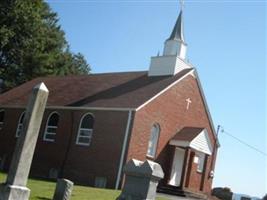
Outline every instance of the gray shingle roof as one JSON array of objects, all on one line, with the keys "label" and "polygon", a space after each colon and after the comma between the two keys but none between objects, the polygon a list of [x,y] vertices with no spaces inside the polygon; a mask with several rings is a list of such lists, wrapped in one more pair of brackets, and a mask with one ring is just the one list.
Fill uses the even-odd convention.
[{"label": "gray shingle roof", "polygon": [[37,78],[0,95],[0,106],[25,106],[32,88],[37,84],[41,82],[44,82],[49,90],[49,96],[47,104],[49,106],[74,106],[79,107],[83,106],[90,107],[103,107],[126,108],[136,108],[154,96],[174,82],[190,72],[193,69],[186,69],[173,76],[164,76],[150,77],[147,75],[147,71],[137,72],[127,72],[111,73],[69,76],[45,77]]}]

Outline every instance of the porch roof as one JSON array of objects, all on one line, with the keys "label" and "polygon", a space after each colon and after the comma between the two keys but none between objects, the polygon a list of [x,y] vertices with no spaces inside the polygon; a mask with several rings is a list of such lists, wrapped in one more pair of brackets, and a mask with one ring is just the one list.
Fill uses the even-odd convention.
[{"label": "porch roof", "polygon": [[170,141],[169,144],[174,146],[185,147],[189,147],[198,151],[202,152],[206,154],[211,155],[213,150],[211,142],[207,131],[205,128],[191,127],[185,127],[177,133],[175,135]]}]

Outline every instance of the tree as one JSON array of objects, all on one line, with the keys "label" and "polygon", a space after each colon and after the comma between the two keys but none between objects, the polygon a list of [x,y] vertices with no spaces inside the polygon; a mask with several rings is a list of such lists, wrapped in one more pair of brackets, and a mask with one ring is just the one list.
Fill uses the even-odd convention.
[{"label": "tree", "polygon": [[233,193],[230,188],[226,187],[222,188],[223,187],[216,187],[218,188],[213,188],[212,191],[212,195],[215,196],[220,199],[225,200],[232,200]]},{"label": "tree", "polygon": [[48,4],[42,0],[6,0],[0,2],[0,79],[4,80],[4,83],[9,89],[15,86],[39,76],[56,75],[81,74],[86,74],[90,72],[90,67],[81,53],[75,54],[70,51],[69,46],[65,38],[64,32],[58,23],[58,18],[56,13],[52,11]]}]

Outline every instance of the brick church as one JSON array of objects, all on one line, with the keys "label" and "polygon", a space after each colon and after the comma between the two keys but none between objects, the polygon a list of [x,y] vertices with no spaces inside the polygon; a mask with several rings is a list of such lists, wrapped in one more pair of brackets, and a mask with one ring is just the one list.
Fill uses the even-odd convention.
[{"label": "brick church", "polygon": [[4,171],[8,170],[16,141],[22,130],[25,109],[31,89],[37,84],[41,82],[45,83],[50,92],[46,109],[41,127],[31,170],[31,176],[52,179],[59,177],[69,178],[77,184],[106,188],[121,188],[123,181],[123,167],[127,161],[133,158],[140,160],[148,159],[157,162],[162,166],[165,176],[159,185],[159,189],[172,190],[183,192],[206,194],[210,193],[213,179],[217,150],[219,146],[212,120],[196,70],[186,59],[187,44],[185,43],[183,29],[183,15],[181,10],[170,37],[165,42],[163,54],[151,58],[150,66],[148,71],[110,73],[57,77],[43,77],[35,79],[0,95],[0,169]]}]

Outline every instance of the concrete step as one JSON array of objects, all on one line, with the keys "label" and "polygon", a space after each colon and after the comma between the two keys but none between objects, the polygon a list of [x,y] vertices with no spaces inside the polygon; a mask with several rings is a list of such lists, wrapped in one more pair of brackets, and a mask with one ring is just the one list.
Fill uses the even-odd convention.
[{"label": "concrete step", "polygon": [[167,194],[172,195],[183,197],[189,197],[193,199],[200,199],[204,200],[209,199],[207,195],[200,193],[198,193],[186,190],[183,190],[178,187],[172,186],[159,186],[157,190],[158,192]]},{"label": "concrete step", "polygon": [[199,199],[205,200],[208,199],[208,196],[204,194],[200,193],[193,192],[189,191],[184,191],[185,196],[188,197]]},{"label": "concrete step", "polygon": [[186,196],[184,192],[177,187],[171,186],[162,186],[157,189],[158,192],[172,195],[180,196],[184,197]]}]

